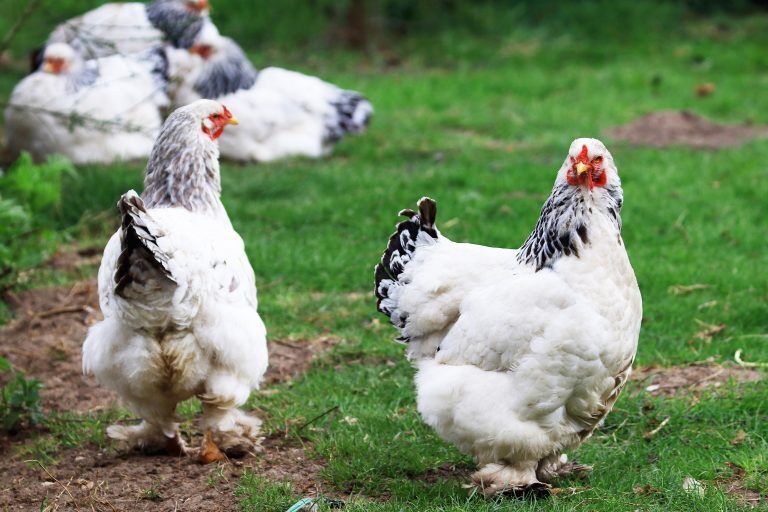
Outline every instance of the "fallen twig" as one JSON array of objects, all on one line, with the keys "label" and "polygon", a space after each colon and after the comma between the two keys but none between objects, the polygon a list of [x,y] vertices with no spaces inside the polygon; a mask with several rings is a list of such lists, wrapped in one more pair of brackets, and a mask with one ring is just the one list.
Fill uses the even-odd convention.
[{"label": "fallen twig", "polygon": [[302,424],[296,431],[297,434],[305,428],[316,421],[324,417],[330,413],[338,410],[340,405],[336,405],[322,413],[316,416]]},{"label": "fallen twig", "polygon": [[76,306],[70,306],[55,308],[39,313],[35,315],[37,318],[42,319],[64,314],[73,313],[86,312],[86,306],[82,305]]},{"label": "fallen twig", "polygon": [[272,339],[274,340],[269,340],[273,343],[274,343],[288,347],[297,350],[301,350],[304,348],[300,346],[286,341],[277,339]]},{"label": "fallen twig", "polygon": [[55,482],[63,488],[63,489],[68,495],[72,501],[72,503],[76,510],[80,510],[74,497],[70,491],[67,485],[65,485],[58,480],[39,460],[33,459],[35,460],[26,460],[25,463],[32,462],[38,464],[49,477]]},{"label": "fallen twig", "polygon": [[759,367],[768,367],[768,363],[764,362],[746,362],[741,359],[742,349],[738,349],[735,354],[734,357],[735,362],[741,366],[750,368]]},{"label": "fallen twig", "polygon": [[656,428],[650,431],[643,434],[643,438],[647,440],[651,438],[657,434],[671,419],[671,416],[667,416]]}]

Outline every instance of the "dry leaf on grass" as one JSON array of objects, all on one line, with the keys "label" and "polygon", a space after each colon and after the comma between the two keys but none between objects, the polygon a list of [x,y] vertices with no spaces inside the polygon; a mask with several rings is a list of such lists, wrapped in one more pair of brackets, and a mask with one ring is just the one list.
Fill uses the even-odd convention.
[{"label": "dry leaf on grass", "polygon": [[671,419],[671,416],[667,416],[657,427],[650,431],[644,433],[642,437],[646,440],[649,440],[655,436],[662,428],[668,424]]},{"label": "dry leaf on grass", "polygon": [[705,489],[704,484],[693,478],[689,476],[684,478],[683,485],[683,490],[687,493],[694,495],[698,497],[703,497],[705,494]]},{"label": "dry leaf on grass", "polygon": [[743,443],[747,436],[746,432],[743,430],[739,430],[735,435],[733,439],[729,442],[733,445],[738,445]]},{"label": "dry leaf on grass", "polygon": [[700,325],[703,329],[695,334],[694,337],[696,339],[701,339],[706,341],[710,341],[718,334],[726,329],[726,324],[709,324],[698,319],[694,319],[696,323]]},{"label": "dry leaf on grass", "polygon": [[709,288],[711,286],[709,284],[705,284],[697,283],[698,284],[684,285],[673,285],[668,287],[667,291],[671,294],[676,296],[680,296],[689,294],[695,291]]},{"label": "dry leaf on grass", "polygon": [[650,496],[663,493],[660,489],[654,487],[649,484],[639,485],[633,487],[633,491],[636,495],[641,496]]},{"label": "dry leaf on grass", "polygon": [[695,92],[698,97],[705,97],[710,95],[714,93],[716,89],[716,85],[713,83],[704,83],[702,84],[698,84],[695,89]]}]

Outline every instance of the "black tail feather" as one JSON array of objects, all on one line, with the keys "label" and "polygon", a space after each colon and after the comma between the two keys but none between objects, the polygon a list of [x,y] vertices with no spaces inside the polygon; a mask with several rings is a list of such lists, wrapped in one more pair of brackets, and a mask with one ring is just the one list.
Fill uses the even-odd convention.
[{"label": "black tail feather", "polygon": [[416,250],[416,242],[421,231],[426,232],[431,238],[438,239],[438,233],[435,227],[435,222],[437,210],[435,200],[425,197],[418,202],[419,214],[410,209],[403,209],[399,214],[409,218],[397,225],[395,233],[390,237],[387,247],[382,255],[380,263],[376,265],[374,274],[375,282],[375,287],[374,291],[377,299],[377,309],[382,313],[388,316],[397,327],[403,328],[408,316],[402,315],[393,315],[394,305],[388,303],[390,287],[399,285],[398,281],[406,265],[412,258]]},{"label": "black tail feather", "polygon": [[42,66],[43,62],[43,57],[45,49],[45,45],[39,47],[33,48],[29,53],[30,74],[38,70]]},{"label": "black tail feather", "polygon": [[162,235],[147,224],[147,213],[142,199],[132,190],[122,196],[118,203],[118,207],[121,213],[121,246],[122,250],[117,262],[114,278],[116,295],[124,296],[125,288],[132,283],[145,284],[149,278],[159,275],[163,279],[175,283],[169,265],[169,256],[158,246],[158,240]]},{"label": "black tail feather", "polygon": [[331,125],[327,127],[326,142],[331,143],[339,141],[347,134],[354,134],[364,132],[370,122],[373,112],[373,108],[369,101],[362,95],[353,91],[342,91],[338,99],[333,104],[337,113],[337,117]]}]

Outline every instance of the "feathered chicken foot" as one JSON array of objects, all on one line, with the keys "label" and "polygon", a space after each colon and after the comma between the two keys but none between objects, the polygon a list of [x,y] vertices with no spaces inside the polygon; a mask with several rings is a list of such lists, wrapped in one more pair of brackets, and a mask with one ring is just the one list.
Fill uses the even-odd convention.
[{"label": "feathered chicken foot", "polygon": [[588,473],[592,471],[593,467],[589,465],[581,464],[576,461],[569,461],[566,454],[553,455],[540,461],[536,472],[537,478],[541,481],[548,483],[557,478],[574,475],[581,477],[585,477]]},{"label": "feathered chicken foot", "polygon": [[225,403],[217,402],[210,397],[200,396],[203,403],[203,416],[202,421],[203,427],[210,432],[211,442],[229,457],[240,457],[250,453],[255,453],[261,450],[260,444],[263,439],[259,434],[261,420]]},{"label": "feathered chicken foot", "polygon": [[487,498],[496,495],[508,495],[520,498],[532,495],[548,495],[551,486],[538,480],[536,476],[537,461],[504,465],[497,463],[486,464],[472,475],[472,480],[482,491]]},{"label": "feathered chicken foot", "polygon": [[205,464],[227,460],[226,455],[222,452],[214,441],[211,430],[209,428],[205,433],[199,452],[199,461]]}]

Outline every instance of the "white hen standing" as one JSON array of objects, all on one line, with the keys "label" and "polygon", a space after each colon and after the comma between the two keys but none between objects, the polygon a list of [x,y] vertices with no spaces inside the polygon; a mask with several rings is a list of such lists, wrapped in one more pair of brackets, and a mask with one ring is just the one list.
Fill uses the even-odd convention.
[{"label": "white hen standing", "polygon": [[77,164],[98,163],[144,158],[149,155],[162,123],[160,108],[167,106],[168,100],[165,92],[164,61],[161,55],[150,52],[142,60],[116,55],[100,59],[85,61],[67,44],[56,42],[45,49],[43,67],[24,78],[14,89],[5,112],[6,141],[12,156],[27,150],[38,162],[53,154],[63,154]]},{"label": "white hen standing", "polygon": [[234,231],[220,198],[220,181],[217,140],[227,124],[237,124],[228,110],[217,101],[201,100],[172,112],[164,125],[148,163],[142,200],[131,190],[118,202],[123,224],[107,244],[99,272],[99,297],[104,320],[90,328],[83,347],[83,369],[86,374],[94,374],[99,382],[117,392],[131,410],[144,420],[137,426],[112,425],[107,431],[110,436],[136,448],[157,449],[166,446],[172,451],[185,451],[178,433],[175,410],[178,402],[197,395],[203,403],[203,426],[211,432],[213,441],[226,451],[248,450],[256,444],[260,421],[238,410],[261,381],[267,366],[266,329],[258,314],[254,273],[245,254],[242,238]]},{"label": "white hen standing", "polygon": [[622,188],[613,157],[601,142],[592,138],[574,140],[534,229],[520,249],[501,249],[449,241],[435,228],[436,204],[426,197],[419,202],[419,212],[402,211],[410,219],[399,224],[375,273],[378,307],[400,330],[418,370],[416,381],[419,411],[426,422],[444,438],[475,457],[480,468],[472,478],[488,494],[546,489],[552,477],[575,469],[562,452],[584,442],[607,415],[629,376],[636,351],[641,319],[641,295],[621,237]]},{"label": "white hen standing", "polygon": [[201,98],[218,99],[235,109],[249,128],[223,137],[220,144],[222,156],[239,161],[255,161],[264,162],[292,156],[321,157],[328,154],[335,144],[347,134],[364,132],[373,113],[372,105],[359,93],[342,89],[318,78],[275,67],[256,70],[233,39],[221,36],[213,25],[206,23],[189,52],[174,49],[168,52],[170,73],[175,89],[172,93],[173,103],[182,104]]},{"label": "white hen standing", "polygon": [[184,48],[191,46],[208,15],[209,5],[207,0],[155,0],[148,4],[136,2],[116,3],[107,3],[61,24],[49,36],[46,45],[57,43],[66,43],[73,47],[85,59],[104,57],[116,54],[126,55],[148,51],[165,42],[175,47]]}]

